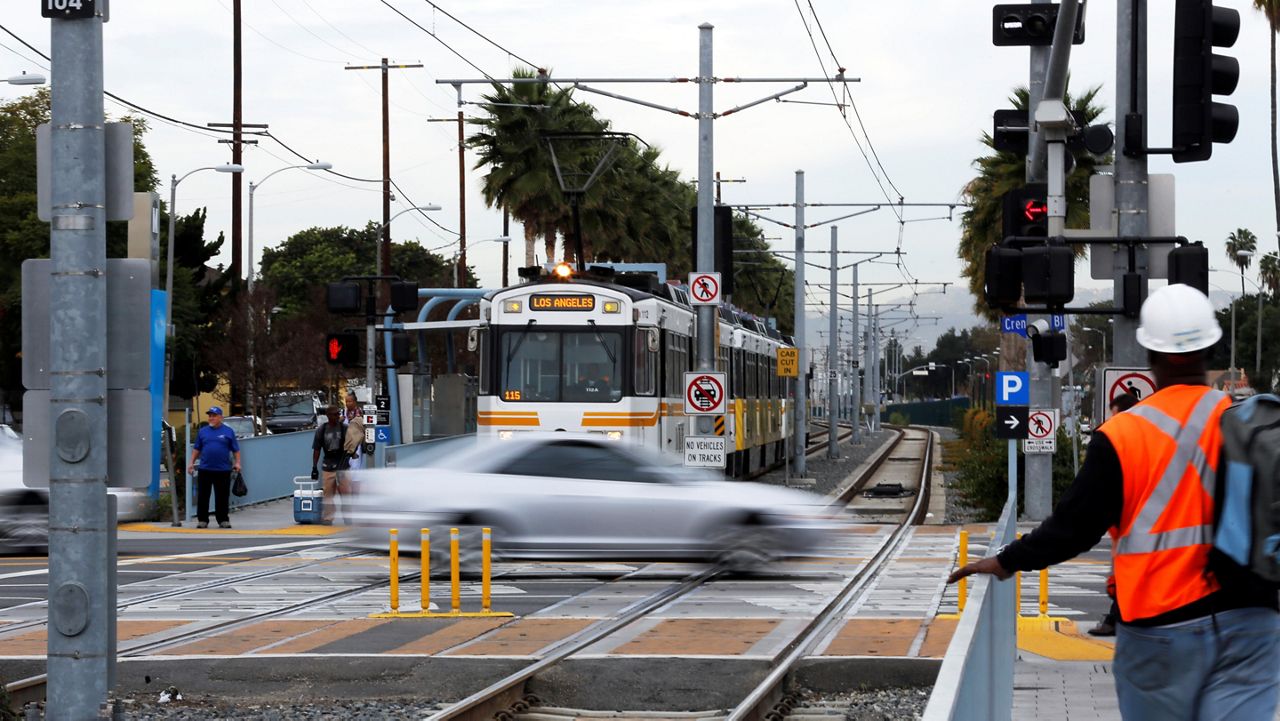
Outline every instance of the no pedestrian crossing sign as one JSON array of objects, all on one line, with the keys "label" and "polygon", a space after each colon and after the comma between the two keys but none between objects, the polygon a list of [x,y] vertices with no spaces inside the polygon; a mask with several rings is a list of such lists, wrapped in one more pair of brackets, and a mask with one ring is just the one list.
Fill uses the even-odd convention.
[{"label": "no pedestrian crossing sign", "polygon": [[684,436],[684,466],[689,467],[712,468],[723,469],[726,465],[726,454],[727,444],[725,436]]},{"label": "no pedestrian crossing sign", "polygon": [[1111,417],[1110,405],[1119,396],[1126,393],[1133,395],[1138,401],[1144,400],[1156,392],[1154,375],[1149,368],[1127,367],[1107,367],[1101,371],[1102,378],[1100,387],[1104,389],[1105,406],[1101,410],[1100,417],[1106,419]]},{"label": "no pedestrian crossing sign", "polygon": [[1059,409],[1031,409],[1028,414],[1027,419],[1026,438],[1023,449],[1025,453],[1046,453],[1051,454],[1056,452],[1056,437],[1059,424]]},{"label": "no pedestrian crossing sign", "polygon": [[692,305],[720,305],[721,285],[721,278],[720,273],[708,272],[706,273],[692,273],[689,277],[689,287],[690,301]]},{"label": "no pedestrian crossing sign", "polygon": [[1030,401],[1029,382],[1029,373],[1020,371],[997,372],[996,395],[996,405],[1028,406]]},{"label": "no pedestrian crossing sign", "polygon": [[719,372],[686,372],[684,376],[685,396],[685,415],[718,415],[725,413],[726,399],[726,374]]}]

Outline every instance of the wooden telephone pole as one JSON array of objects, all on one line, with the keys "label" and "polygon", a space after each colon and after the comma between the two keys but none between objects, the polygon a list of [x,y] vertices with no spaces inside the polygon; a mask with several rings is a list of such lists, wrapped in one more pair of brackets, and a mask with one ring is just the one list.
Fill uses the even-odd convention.
[{"label": "wooden telephone pole", "polygon": [[[382,242],[378,257],[377,275],[390,274],[390,245],[391,241],[390,228],[391,213],[390,140],[389,99],[389,70],[394,69],[423,68],[422,64],[389,64],[388,58],[382,58],[379,65],[355,66],[346,66],[345,70],[381,70],[383,170],[383,209]],[[380,285],[385,288],[385,282]]]}]

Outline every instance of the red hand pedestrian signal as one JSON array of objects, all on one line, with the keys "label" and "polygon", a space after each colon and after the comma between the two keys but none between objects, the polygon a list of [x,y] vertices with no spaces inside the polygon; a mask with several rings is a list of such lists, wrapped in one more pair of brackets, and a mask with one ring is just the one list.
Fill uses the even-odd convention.
[{"label": "red hand pedestrian signal", "polygon": [[327,334],[325,344],[326,358],[329,363],[351,367],[359,365],[359,340],[357,334],[351,333]]}]

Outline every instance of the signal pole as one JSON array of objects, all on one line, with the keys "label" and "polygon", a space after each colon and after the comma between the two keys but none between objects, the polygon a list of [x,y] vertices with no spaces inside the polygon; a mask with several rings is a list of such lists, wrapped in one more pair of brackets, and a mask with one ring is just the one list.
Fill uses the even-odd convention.
[{"label": "signal pole", "polygon": [[51,22],[51,187],[52,217],[50,236],[52,268],[49,296],[50,366],[50,413],[53,431],[49,486],[49,546],[47,664],[47,714],[50,719],[95,719],[108,693],[114,666],[115,605],[112,595],[115,561],[108,496],[107,367],[106,189],[103,89],[103,17],[100,13],[79,18],[55,17]]},{"label": "signal pole", "polygon": [[797,350],[797,373],[795,393],[794,426],[792,463],[798,477],[804,478],[806,474],[806,456],[808,415],[807,398],[807,378],[808,360],[806,352],[805,293],[805,221],[804,170],[796,170],[795,175],[795,254],[794,285],[794,337]]},{"label": "signal pole", "polygon": [[[1131,148],[1127,138],[1129,121],[1140,122],[1147,112],[1146,22],[1145,5],[1135,0],[1117,0],[1116,91],[1116,140],[1118,147],[1115,156],[1115,205],[1118,218],[1117,230],[1120,237],[1143,237],[1149,233],[1148,206],[1148,158],[1141,148]],[[1122,314],[1115,316],[1112,352],[1112,362],[1118,366],[1142,367],[1147,365],[1145,352],[1136,342],[1136,320]],[[1123,279],[1128,270],[1126,254],[1116,252],[1113,261],[1113,299],[1116,307],[1124,307]],[[1147,250],[1140,245],[1135,249],[1138,269],[1146,267]],[[1140,299],[1147,296],[1147,277],[1144,273],[1141,279]],[[1147,143],[1144,125],[1139,141],[1144,148]]]}]

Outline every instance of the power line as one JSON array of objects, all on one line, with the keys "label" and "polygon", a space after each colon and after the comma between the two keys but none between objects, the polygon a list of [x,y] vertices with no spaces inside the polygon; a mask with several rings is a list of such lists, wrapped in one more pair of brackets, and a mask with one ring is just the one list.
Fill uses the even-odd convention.
[{"label": "power line", "polygon": [[[848,129],[860,152],[877,185],[880,189],[886,200],[892,204],[893,200],[879,177],[883,174],[884,178],[898,195],[900,201],[903,196],[901,192],[893,183],[891,179],[885,171],[877,156],[875,163],[879,167],[881,172],[876,172],[876,167],[872,165],[872,160],[849,120],[845,113],[841,111],[841,118]],[[795,6],[816,57],[825,76],[827,73],[823,59],[815,38],[798,0],[793,0]],[[841,108],[842,105],[839,94],[836,90],[833,82],[828,79],[827,83],[837,107]],[[869,136],[866,133],[865,127],[863,125],[863,133],[867,141],[867,146],[871,147],[872,155],[876,155]],[[899,210],[894,209],[894,212],[901,222],[902,216]],[[848,104],[854,105],[851,97]],[[855,116],[858,116],[857,110],[855,106]],[[841,68],[837,60],[837,69]],[[818,17],[814,14],[815,22]],[[859,124],[862,125],[861,121],[859,116]],[[834,59],[834,53],[832,53]]]},{"label": "power line", "polygon": [[521,61],[528,66],[534,68],[538,67],[536,64],[505,47],[477,30],[447,11],[431,0],[423,0],[429,5],[437,11],[443,14],[496,48],[503,51],[509,56]]},{"label": "power line", "polygon": [[460,59],[488,79],[493,80],[494,78],[443,40],[437,35],[416,21],[388,2],[388,0],[378,0],[384,5],[411,24],[434,39]]}]

